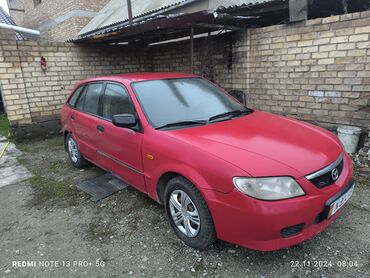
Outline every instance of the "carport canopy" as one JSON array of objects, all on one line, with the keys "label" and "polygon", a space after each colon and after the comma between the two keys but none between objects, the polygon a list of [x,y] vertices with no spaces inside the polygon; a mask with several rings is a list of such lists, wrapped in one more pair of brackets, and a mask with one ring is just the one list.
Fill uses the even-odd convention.
[{"label": "carport canopy", "polygon": [[369,6],[369,0],[281,0],[156,0],[152,1],[136,0],[111,0],[80,32],[74,42],[105,43],[129,43],[133,42],[147,44],[189,36],[192,32],[195,35],[220,30],[236,30],[273,25],[313,18],[322,17],[366,10]]},{"label": "carport canopy", "polygon": [[[369,8],[368,0],[284,0],[157,0],[149,2],[141,0],[111,0],[80,32],[77,38],[71,41],[78,43],[132,44],[149,45],[184,38],[190,39],[191,72],[192,70],[194,36],[208,33],[208,37],[212,32],[233,31],[249,28],[260,27],[325,16],[365,10]],[[119,8],[123,9],[122,15],[117,12]]]}]

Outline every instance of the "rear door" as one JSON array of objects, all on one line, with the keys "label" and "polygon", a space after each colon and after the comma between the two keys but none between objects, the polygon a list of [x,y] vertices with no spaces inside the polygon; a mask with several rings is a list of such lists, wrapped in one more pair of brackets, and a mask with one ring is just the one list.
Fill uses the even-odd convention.
[{"label": "rear door", "polygon": [[98,141],[98,129],[97,131],[99,109],[100,105],[100,100],[103,90],[104,86],[104,82],[93,82],[88,84],[84,90],[80,95],[78,99],[74,110],[71,115],[71,125],[73,126],[72,131],[79,145],[80,150],[83,155],[90,161],[95,162],[96,158],[96,154]]},{"label": "rear door", "polygon": [[142,156],[141,152],[143,136],[142,131],[135,131],[131,129],[114,126],[112,123],[113,116],[119,114],[133,114],[137,115],[129,94],[126,88],[120,83],[107,82],[103,98],[102,106],[101,119],[97,121],[100,128],[99,135],[98,162],[104,169],[109,169],[129,184],[146,193],[145,182],[143,172]]}]

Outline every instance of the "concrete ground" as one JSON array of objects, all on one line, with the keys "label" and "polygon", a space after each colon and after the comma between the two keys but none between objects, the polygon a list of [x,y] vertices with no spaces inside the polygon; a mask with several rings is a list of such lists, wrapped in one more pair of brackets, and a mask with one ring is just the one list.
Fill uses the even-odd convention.
[{"label": "concrete ground", "polygon": [[352,197],[346,205],[342,215],[327,229],[313,238],[297,246],[274,252],[257,252],[219,241],[205,251],[198,251],[186,246],[175,236],[165,218],[163,208],[143,194],[129,187],[121,192],[98,203],[91,202],[88,196],[76,190],[74,186],[77,182],[100,175],[102,171],[92,166],[83,171],[74,168],[70,165],[60,138],[51,138],[46,140],[25,142],[16,146],[22,151],[16,160],[34,175],[28,180],[21,182],[14,182],[0,188],[0,277],[111,277],[115,276],[148,277],[347,277],[370,277],[370,224],[369,209],[370,189],[369,180],[357,176],[357,186]]},{"label": "concrete ground", "polygon": [[21,156],[22,154],[15,146],[13,143],[7,144],[8,140],[4,137],[0,135],[0,153],[6,147],[3,157],[0,160],[0,188],[9,184],[14,184],[24,180],[30,177],[31,173],[23,166],[17,162],[17,157]]}]

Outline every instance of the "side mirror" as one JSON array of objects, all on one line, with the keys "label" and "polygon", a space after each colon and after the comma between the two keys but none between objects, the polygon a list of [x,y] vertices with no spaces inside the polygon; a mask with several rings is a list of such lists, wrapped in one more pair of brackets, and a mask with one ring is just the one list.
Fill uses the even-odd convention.
[{"label": "side mirror", "polygon": [[246,104],[246,97],[243,91],[237,90],[231,90],[229,93],[233,98],[237,100],[237,101],[245,106]]},{"label": "side mirror", "polygon": [[118,127],[128,128],[132,128],[136,126],[137,125],[137,121],[136,117],[132,114],[117,114],[119,115],[114,115],[112,121],[113,125],[117,126]]}]

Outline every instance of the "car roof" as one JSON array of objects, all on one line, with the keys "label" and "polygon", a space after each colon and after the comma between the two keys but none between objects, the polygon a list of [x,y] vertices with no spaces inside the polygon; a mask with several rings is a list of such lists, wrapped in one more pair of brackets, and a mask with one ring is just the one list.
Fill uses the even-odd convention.
[{"label": "car roof", "polygon": [[150,80],[170,79],[177,78],[190,78],[199,77],[199,76],[192,74],[177,73],[161,72],[141,72],[137,73],[129,73],[113,75],[101,76],[96,77],[84,80],[79,82],[79,84],[94,81],[116,81],[120,82],[124,81],[135,82]]}]

